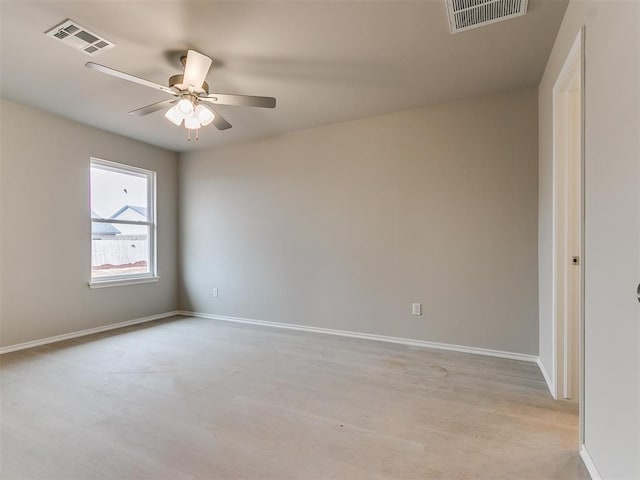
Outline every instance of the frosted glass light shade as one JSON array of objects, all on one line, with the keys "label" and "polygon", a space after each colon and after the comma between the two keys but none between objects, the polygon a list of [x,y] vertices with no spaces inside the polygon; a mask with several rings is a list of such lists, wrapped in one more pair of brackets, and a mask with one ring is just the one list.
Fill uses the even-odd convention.
[{"label": "frosted glass light shade", "polygon": [[214,120],[215,116],[211,111],[202,105],[198,105],[195,110],[195,114],[196,114],[202,126],[208,125]]},{"label": "frosted glass light shade", "polygon": [[173,123],[178,126],[180,126],[184,117],[184,115],[179,111],[178,110],[176,106],[172,106],[165,114],[165,117],[171,121]]},{"label": "frosted glass light shade", "polygon": [[183,115],[188,115],[193,112],[193,106],[192,102],[188,99],[187,98],[183,98],[178,102],[177,107],[177,108]]},{"label": "frosted glass light shade", "polygon": [[185,119],[185,128],[190,129],[198,129],[202,126],[201,125],[199,118],[194,114],[192,114],[192,115],[186,118]]}]

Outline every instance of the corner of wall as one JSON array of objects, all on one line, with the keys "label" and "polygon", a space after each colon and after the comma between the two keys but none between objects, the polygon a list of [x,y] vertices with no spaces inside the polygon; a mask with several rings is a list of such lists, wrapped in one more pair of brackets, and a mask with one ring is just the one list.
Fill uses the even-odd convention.
[{"label": "corner of wall", "polygon": [[549,392],[554,399],[557,399],[555,382],[553,376],[549,374],[549,370],[546,367],[541,357],[538,357],[536,362],[544,378],[548,388]]}]

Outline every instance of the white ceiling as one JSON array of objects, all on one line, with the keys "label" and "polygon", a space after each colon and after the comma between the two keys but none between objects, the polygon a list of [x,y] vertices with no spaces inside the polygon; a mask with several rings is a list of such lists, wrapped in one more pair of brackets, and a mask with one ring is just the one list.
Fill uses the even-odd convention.
[{"label": "white ceiling", "polygon": [[[567,0],[529,0],[528,15],[450,36],[444,0],[404,1],[206,1],[10,1],[2,0],[0,7],[1,95],[6,98],[46,110],[81,122],[176,151],[184,151],[413,108],[451,100],[537,86],[567,5]],[[278,102],[276,110],[226,106],[217,109],[234,127],[222,132],[211,126],[202,129],[199,142],[186,142],[186,129],[175,127],[158,112],[145,117],[128,116],[127,111],[167,98],[159,92],[84,68],[85,62],[92,61],[160,83],[180,70],[167,52],[193,48],[214,58],[214,66],[207,77],[211,92],[274,96]],[[115,44],[115,48],[92,58],[47,36],[42,33],[68,17]]]}]

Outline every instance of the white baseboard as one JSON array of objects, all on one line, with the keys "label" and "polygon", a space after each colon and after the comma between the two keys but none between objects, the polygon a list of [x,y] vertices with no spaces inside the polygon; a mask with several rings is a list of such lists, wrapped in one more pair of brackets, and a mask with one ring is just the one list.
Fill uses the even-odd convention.
[{"label": "white baseboard", "polygon": [[594,462],[585,445],[584,444],[580,446],[579,452],[582,459],[592,480],[602,480],[602,477],[596,467]]},{"label": "white baseboard", "polygon": [[180,311],[180,315],[190,316],[232,322],[311,332],[378,341],[443,350],[453,351],[529,362],[538,363],[538,356],[534,355],[525,354],[458,345],[433,342],[428,341],[387,336],[349,331],[275,322],[210,314],[198,312]]},{"label": "white baseboard", "polygon": [[124,327],[166,318],[181,314],[177,311],[174,311],[135,319],[93,328],[45,338],[41,339],[8,346],[0,348],[0,354],[2,354],[34,347],[70,339]]},{"label": "white baseboard", "polygon": [[555,384],[552,380],[546,368],[539,357],[536,362],[544,378],[547,385],[549,391],[553,398],[556,399],[556,391]]}]

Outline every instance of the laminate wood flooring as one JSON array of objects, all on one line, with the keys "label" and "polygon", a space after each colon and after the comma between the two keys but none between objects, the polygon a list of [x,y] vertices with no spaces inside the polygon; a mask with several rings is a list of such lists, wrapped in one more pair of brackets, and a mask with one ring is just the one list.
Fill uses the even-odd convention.
[{"label": "laminate wood flooring", "polygon": [[563,479],[588,479],[587,473],[577,453],[577,406],[552,400],[536,364],[371,341],[201,319],[178,317],[7,354],[0,357],[2,376],[0,387],[1,456],[0,475],[1,479],[199,479]]}]

